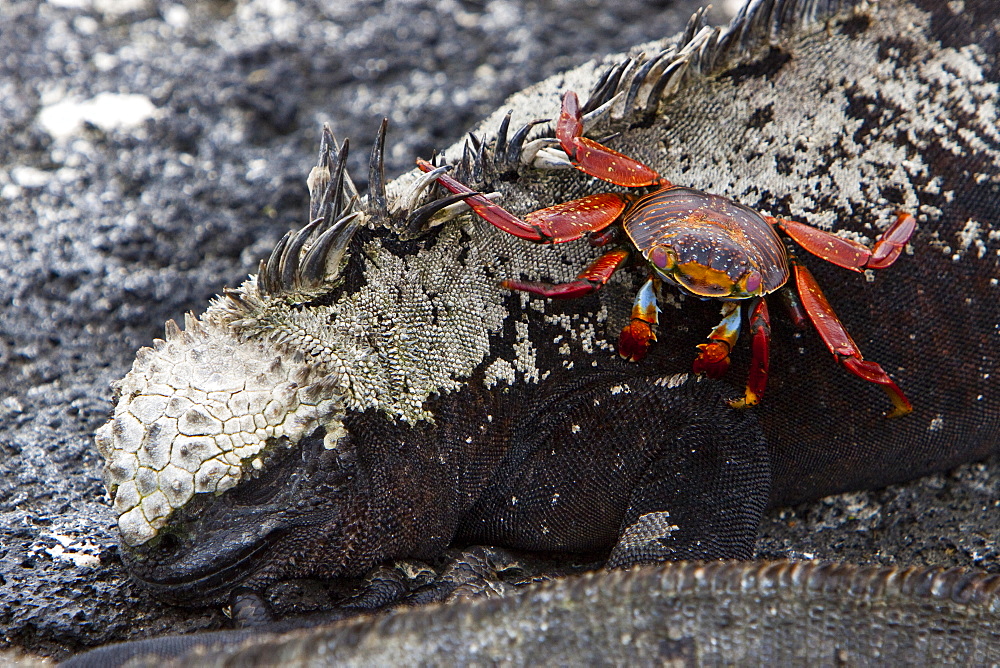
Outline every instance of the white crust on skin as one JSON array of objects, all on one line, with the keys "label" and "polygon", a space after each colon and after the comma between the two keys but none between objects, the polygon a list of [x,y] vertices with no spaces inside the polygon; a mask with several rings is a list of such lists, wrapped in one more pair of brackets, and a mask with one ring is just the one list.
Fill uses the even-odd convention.
[{"label": "white crust on skin", "polygon": [[240,341],[229,326],[189,318],[185,332],[168,322],[166,339],[140,351],[130,372],[116,385],[120,396],[112,420],[98,430],[95,441],[106,460],[105,478],[125,544],[136,546],[155,536],[175,509],[183,507],[196,493],[220,493],[240,483],[245,471],[266,448],[279,444],[290,446],[321,425],[335,431],[340,421],[341,392],[321,367],[303,361],[265,341]]}]

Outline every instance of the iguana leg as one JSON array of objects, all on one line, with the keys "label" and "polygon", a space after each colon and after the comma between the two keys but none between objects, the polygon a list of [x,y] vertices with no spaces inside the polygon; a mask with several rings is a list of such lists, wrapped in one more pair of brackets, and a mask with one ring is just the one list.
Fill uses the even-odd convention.
[{"label": "iguana leg", "polygon": [[516,550],[566,552],[603,557],[612,554],[612,567],[667,558],[713,559],[751,556],[762,511],[770,495],[770,459],[755,412],[733,410],[728,403],[739,395],[728,384],[687,374],[653,377],[642,372],[644,365],[627,365],[622,372],[577,377],[518,402],[509,434],[509,447],[486,487],[463,516],[454,541],[466,544],[501,544]]},{"label": "iguana leg", "polygon": [[770,461],[764,439],[752,412],[731,410],[728,405],[734,400],[720,397],[702,415],[713,424],[693,420],[674,434],[669,445],[648,466],[642,478],[632,491],[627,511],[621,525],[620,536],[606,563],[607,568],[625,568],[636,564],[685,559],[748,559],[753,555],[758,527],[770,493]]},{"label": "iguana leg", "polygon": [[400,560],[391,565],[384,565],[376,568],[366,576],[359,592],[339,605],[341,609],[368,612],[387,608],[402,601],[408,594],[434,581],[436,574],[432,569],[421,562],[413,560]]},{"label": "iguana leg", "polygon": [[503,576],[518,575],[523,569],[514,555],[508,551],[501,548],[482,546],[472,546],[466,549],[450,551],[449,557],[454,554],[454,558],[444,570],[432,587],[437,590],[438,600],[450,602],[501,597],[514,590],[514,585],[506,582]]},{"label": "iguana leg", "polygon": [[259,593],[244,587],[238,587],[231,592],[229,606],[231,619],[237,628],[247,628],[264,626],[274,621],[274,616],[268,605]]}]

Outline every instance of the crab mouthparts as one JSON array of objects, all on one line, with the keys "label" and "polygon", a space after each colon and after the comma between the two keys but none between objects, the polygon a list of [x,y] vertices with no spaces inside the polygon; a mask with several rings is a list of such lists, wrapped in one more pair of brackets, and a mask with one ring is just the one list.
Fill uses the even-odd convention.
[{"label": "crab mouthparts", "polygon": [[736,285],[726,272],[722,271],[693,262],[678,264],[672,278],[679,286],[697,296],[713,298],[726,297],[732,294]]}]

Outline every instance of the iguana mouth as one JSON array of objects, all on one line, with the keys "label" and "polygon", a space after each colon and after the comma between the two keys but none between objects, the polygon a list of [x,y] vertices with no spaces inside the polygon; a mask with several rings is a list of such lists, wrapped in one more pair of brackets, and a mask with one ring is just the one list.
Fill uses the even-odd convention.
[{"label": "iguana mouth", "polygon": [[[160,598],[187,602],[219,598],[236,583],[244,585],[253,584],[262,584],[274,577],[257,575],[273,560],[266,555],[284,541],[290,531],[284,528],[271,531],[261,538],[235,551],[231,558],[225,559],[218,554],[204,554],[202,559],[181,558],[178,564],[151,563],[148,559],[140,560],[129,554],[126,559],[135,579]],[[167,540],[156,547],[162,550],[171,541]]]}]

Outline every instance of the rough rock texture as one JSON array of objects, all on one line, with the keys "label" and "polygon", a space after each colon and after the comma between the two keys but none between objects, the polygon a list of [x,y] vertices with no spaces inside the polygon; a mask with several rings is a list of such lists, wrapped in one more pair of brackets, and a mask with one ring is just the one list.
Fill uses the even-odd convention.
[{"label": "rough rock texture", "polygon": [[[306,197],[303,180],[313,159],[321,119],[365,148],[381,115],[391,117],[391,171],[405,170],[413,156],[447,145],[508,93],[562,67],[674,31],[691,8],[674,13],[638,3],[625,9],[580,8],[578,2],[527,10],[502,1],[470,8],[456,3],[352,3],[339,10],[268,3],[148,5],[137,0],[125,9],[110,3],[22,3],[0,7],[0,26],[18,25],[18,31],[0,31],[3,53],[0,183],[0,274],[4,309],[0,329],[0,617],[5,643],[54,656],[117,639],[217,627],[225,621],[219,612],[177,610],[149,600],[124,578],[116,553],[113,514],[105,504],[91,433],[110,413],[108,383],[122,376],[136,349],[160,334],[163,321],[204,306],[210,294],[241,281],[284,231],[302,221]],[[976,465],[899,488],[839,497],[771,515],[761,541],[762,556],[817,556],[878,563],[949,563],[999,569],[994,541],[1000,480],[993,465]],[[75,108],[87,119],[76,126],[64,121]]]}]

